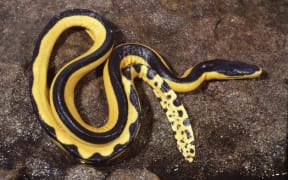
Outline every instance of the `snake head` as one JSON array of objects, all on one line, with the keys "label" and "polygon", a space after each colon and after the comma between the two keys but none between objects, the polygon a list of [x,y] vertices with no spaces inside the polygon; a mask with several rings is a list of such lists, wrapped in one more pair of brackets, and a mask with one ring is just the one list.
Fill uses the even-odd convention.
[{"label": "snake head", "polygon": [[[219,59],[215,59],[215,60],[206,61],[202,63],[198,64],[198,68],[199,68],[204,72],[218,74],[220,78],[212,78],[213,79],[222,79],[224,78],[233,79],[252,78],[260,76],[262,72],[262,69],[255,65],[253,65],[238,61],[231,61]],[[208,78],[208,79],[212,79],[210,78]]]}]

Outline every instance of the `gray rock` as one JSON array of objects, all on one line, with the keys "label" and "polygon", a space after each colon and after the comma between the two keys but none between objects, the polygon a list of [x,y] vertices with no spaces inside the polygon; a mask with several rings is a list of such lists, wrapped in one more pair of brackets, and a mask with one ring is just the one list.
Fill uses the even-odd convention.
[{"label": "gray rock", "polygon": [[[138,169],[144,167],[164,179],[184,179],[235,178],[239,177],[256,178],[287,177],[288,64],[288,10],[287,1],[214,1],[184,1],[172,0],[150,1],[137,0],[113,1],[84,1],[74,0],[67,2],[57,0],[36,2],[29,0],[23,1],[0,1],[0,70],[1,74],[0,79],[0,159],[1,179],[11,172],[17,172],[19,177],[34,179],[53,179],[94,177],[105,178],[112,178],[116,175],[131,174],[132,177],[146,177],[150,172]],[[215,82],[207,83],[193,93],[179,95],[190,115],[196,138],[196,158],[192,164],[185,162],[177,150],[171,129],[158,102],[146,84],[139,83],[140,98],[144,108],[142,134],[132,146],[128,158],[100,168],[82,165],[69,155],[63,153],[57,146],[53,144],[42,130],[33,112],[29,97],[29,68],[35,40],[51,16],[69,8],[85,8],[94,10],[105,17],[115,25],[115,34],[116,44],[123,42],[137,42],[146,44],[154,48],[167,59],[167,63],[179,74],[195,64],[204,60],[216,58],[239,60],[259,65],[267,72],[268,77],[254,80]],[[101,78],[96,79],[94,72],[81,81],[77,91],[76,103],[83,117],[93,125],[98,126],[104,123],[107,112],[106,101]],[[88,49],[92,42],[84,32],[72,30],[57,46],[52,66],[57,68]]]}]

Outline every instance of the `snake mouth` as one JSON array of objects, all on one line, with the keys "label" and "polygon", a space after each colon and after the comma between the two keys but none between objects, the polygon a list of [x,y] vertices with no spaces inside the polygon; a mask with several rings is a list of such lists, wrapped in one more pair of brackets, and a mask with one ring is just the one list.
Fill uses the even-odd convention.
[{"label": "snake mouth", "polygon": [[243,62],[237,61],[231,61],[219,59],[214,59],[216,60],[212,60],[201,63],[201,68],[207,72],[216,72],[224,75],[233,77],[236,76],[246,76],[253,75],[256,73],[262,72],[261,71],[261,70],[258,66],[249,64]]}]

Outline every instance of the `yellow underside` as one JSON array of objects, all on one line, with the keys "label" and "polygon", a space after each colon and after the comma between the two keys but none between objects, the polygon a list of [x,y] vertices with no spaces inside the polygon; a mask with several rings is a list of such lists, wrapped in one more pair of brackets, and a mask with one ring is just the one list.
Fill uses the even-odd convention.
[{"label": "yellow underside", "polygon": [[[93,46],[88,51],[77,58],[71,61],[60,70],[55,77],[57,77],[63,69],[72,63],[98,49],[104,42],[106,35],[106,31],[101,23],[93,18],[85,16],[72,16],[59,20],[57,23],[43,38],[40,44],[39,53],[35,59],[33,66],[33,78],[32,94],[36,103],[40,117],[47,125],[54,128],[57,139],[61,144],[73,145],[77,146],[80,155],[85,159],[90,158],[96,151],[103,156],[108,156],[113,153],[114,147],[118,144],[126,144],[130,137],[129,128],[127,125],[118,139],[114,141],[104,144],[95,144],[84,141],[71,132],[63,123],[58,116],[53,105],[52,93],[49,97],[49,91],[47,87],[47,75],[50,56],[55,43],[61,34],[66,30],[74,26],[79,27],[79,23],[85,29],[94,41]],[[117,113],[116,107],[111,114],[108,122],[106,126],[99,128],[95,128],[85,123],[81,118],[75,106],[74,99],[74,90],[77,83],[87,72],[96,67],[106,60],[111,50],[101,58],[101,59],[90,65],[74,73],[68,80],[65,90],[65,100],[69,110],[74,117],[82,126],[99,132],[103,132],[113,127],[116,121]],[[117,103],[113,97],[109,96],[108,100],[114,107]],[[128,117],[127,124],[131,124],[136,119],[132,116]],[[129,114],[135,113],[129,104]],[[54,83],[53,81],[52,86],[53,88]]]}]

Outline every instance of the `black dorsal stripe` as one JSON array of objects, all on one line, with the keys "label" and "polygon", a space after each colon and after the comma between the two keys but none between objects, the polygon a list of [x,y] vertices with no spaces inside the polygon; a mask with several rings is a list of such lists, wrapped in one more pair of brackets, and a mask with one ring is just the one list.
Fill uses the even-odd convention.
[{"label": "black dorsal stripe", "polygon": [[[126,111],[119,112],[119,116],[116,124],[110,131],[99,133],[92,132],[83,127],[76,121],[68,110],[67,106],[64,99],[64,91],[66,83],[71,74],[76,71],[80,68],[88,65],[101,57],[111,48],[113,43],[112,39],[112,35],[110,29],[111,29],[106,21],[101,17],[96,14],[89,11],[85,12],[81,15],[87,15],[95,18],[101,22],[104,26],[107,31],[105,40],[103,44],[98,50],[86,57],[67,66],[59,75],[55,81],[53,92],[53,97],[54,105],[59,116],[67,127],[74,133],[81,138],[89,142],[96,143],[105,143],[110,141],[118,137],[121,133],[126,123],[127,115],[127,102],[125,98],[122,97],[126,95],[125,94],[123,88],[117,84],[113,83],[115,81],[114,77],[110,77],[113,79],[112,82],[114,88],[114,91],[117,90],[116,96],[118,102],[120,102],[122,106]],[[117,80],[119,81],[119,76]]]}]

